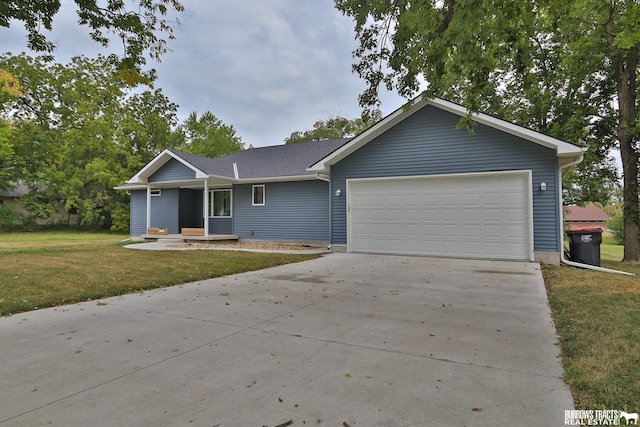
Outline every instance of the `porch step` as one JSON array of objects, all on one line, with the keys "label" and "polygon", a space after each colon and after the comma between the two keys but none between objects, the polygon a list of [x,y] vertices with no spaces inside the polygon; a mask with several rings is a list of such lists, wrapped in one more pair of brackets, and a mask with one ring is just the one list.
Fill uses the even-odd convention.
[{"label": "porch step", "polygon": [[180,238],[158,238],[157,241],[157,243],[165,244],[184,243],[185,241],[184,239]]}]

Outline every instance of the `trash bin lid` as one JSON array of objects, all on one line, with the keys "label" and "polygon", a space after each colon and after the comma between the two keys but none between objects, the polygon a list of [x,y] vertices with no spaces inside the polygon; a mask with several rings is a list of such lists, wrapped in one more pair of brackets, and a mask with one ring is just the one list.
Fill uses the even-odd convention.
[{"label": "trash bin lid", "polygon": [[600,228],[585,228],[581,229],[570,229],[565,232],[570,233],[578,233],[583,234],[598,233],[602,233],[603,230]]}]

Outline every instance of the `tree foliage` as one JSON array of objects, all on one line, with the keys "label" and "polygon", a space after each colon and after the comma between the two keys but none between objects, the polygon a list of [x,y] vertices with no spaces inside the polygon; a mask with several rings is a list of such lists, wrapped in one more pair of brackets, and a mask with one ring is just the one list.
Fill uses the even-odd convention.
[{"label": "tree foliage", "polygon": [[640,5],[632,0],[525,0],[516,2],[443,0],[439,2],[335,0],[336,8],[354,20],[359,47],[354,51],[354,69],[368,84],[360,99],[361,105],[370,108],[379,106],[378,90],[382,85],[409,99],[422,90],[426,97],[441,96],[463,104],[470,112],[485,111],[534,129],[590,148],[589,156],[570,178],[570,189],[580,189],[572,196],[606,199],[606,190],[612,187],[617,175],[609,154],[611,147],[620,149],[623,166],[625,261],[640,261],[638,194],[638,143],[639,119],[637,78],[640,48]]},{"label": "tree foliage", "polygon": [[[128,211],[127,195],[114,191],[113,187],[121,184],[134,174],[171,140],[172,127],[177,123],[177,106],[166,99],[160,91],[131,94],[130,88],[112,63],[105,57],[90,59],[83,57],[74,58],[67,65],[48,63],[42,57],[34,58],[24,55],[16,56],[0,55],[0,68],[8,72],[20,81],[23,94],[11,102],[5,103],[2,113],[3,123],[10,123],[9,145],[12,156],[6,182],[20,182],[29,189],[28,195],[22,198],[23,205],[32,215],[32,220],[50,215],[54,205],[62,201],[68,211],[77,212],[80,225],[121,228],[128,228],[128,223],[113,223],[114,212],[124,221],[128,221],[128,215],[122,215],[124,210]],[[0,148],[0,162],[2,162],[4,150]],[[0,147],[4,147],[3,138],[0,134]]]},{"label": "tree foliage", "polygon": [[137,172],[165,148],[177,148],[197,154],[215,157],[241,150],[243,145],[234,128],[223,123],[209,111],[200,116],[194,112],[180,125],[177,114],[178,106],[167,98],[160,89],[134,93],[116,66],[108,58],[100,56],[96,58],[76,57],[67,64],[54,64],[41,57],[0,55],[0,76],[11,76],[20,92],[4,98],[0,112],[0,186],[8,187],[20,183],[28,188],[28,193],[21,198],[21,205],[29,212],[22,220],[29,225],[52,214],[56,205],[62,203],[68,212],[77,213],[78,226],[95,227],[129,230],[129,197],[123,192],[114,190]]},{"label": "tree foliage", "polygon": [[300,131],[295,131],[288,137],[284,140],[286,144],[311,141],[318,141],[356,136],[374,124],[382,118],[382,114],[380,110],[373,110],[372,112],[350,120],[339,116],[315,122],[312,130]]},{"label": "tree foliage", "polygon": [[[141,68],[146,62],[146,54],[157,61],[167,52],[167,44],[163,34],[169,39],[174,38],[172,25],[179,25],[179,21],[165,18],[172,11],[181,12],[185,9],[178,0],[137,0],[135,7],[128,9],[124,0],[110,0],[103,2],[96,0],[74,0],[79,25],[89,28],[91,39],[105,47],[109,46],[114,40],[123,46],[123,51],[109,56],[109,60],[114,64],[129,84],[150,83],[154,78],[154,71],[142,72]],[[27,46],[34,51],[48,54],[47,59],[51,59],[55,48],[54,42],[48,39],[43,30],[52,30],[54,18],[61,8],[61,0],[9,0],[0,3],[0,26],[9,27],[15,22],[21,22],[27,31]]]},{"label": "tree foliage", "polygon": [[240,137],[236,136],[236,132],[233,126],[226,125],[212,113],[208,111],[198,117],[197,112],[191,112],[179,130],[181,138],[177,148],[183,151],[198,155],[215,158],[230,154],[245,149]]}]

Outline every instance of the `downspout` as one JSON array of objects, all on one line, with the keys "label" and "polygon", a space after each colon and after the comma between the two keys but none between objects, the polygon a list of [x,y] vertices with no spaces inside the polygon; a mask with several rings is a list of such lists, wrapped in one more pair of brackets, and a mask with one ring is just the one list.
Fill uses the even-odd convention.
[{"label": "downspout", "polygon": [[329,174],[315,173],[317,178],[323,181],[328,182],[329,194],[328,193],[329,201],[328,207],[329,211],[328,213],[329,215],[329,221],[328,225],[329,229],[328,231],[329,235],[328,236],[329,240],[327,249],[331,251],[332,244],[331,246],[332,236],[332,213],[333,195],[331,182]]},{"label": "downspout", "polygon": [[[611,273],[634,276],[636,274],[617,270],[570,261],[565,258],[564,251],[564,233],[560,233],[560,238],[559,236],[561,252],[560,250],[561,262],[570,266],[598,271],[602,272]],[[583,160],[584,154],[581,154],[578,160],[569,163],[559,168],[558,184],[559,194],[559,214],[561,229],[564,222],[563,215],[563,200],[562,185],[563,171],[575,166]]]}]

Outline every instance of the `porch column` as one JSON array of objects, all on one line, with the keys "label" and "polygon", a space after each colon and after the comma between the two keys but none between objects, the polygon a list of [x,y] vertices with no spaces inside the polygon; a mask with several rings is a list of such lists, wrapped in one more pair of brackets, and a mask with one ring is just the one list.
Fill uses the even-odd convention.
[{"label": "porch column", "polygon": [[209,214],[208,210],[209,202],[209,195],[208,182],[206,178],[204,181],[204,194],[203,207],[204,229],[204,234],[205,236],[209,236]]},{"label": "porch column", "polygon": [[148,234],[149,227],[150,229],[151,227],[151,185],[149,184],[147,185],[146,202],[146,229],[144,234]]}]

